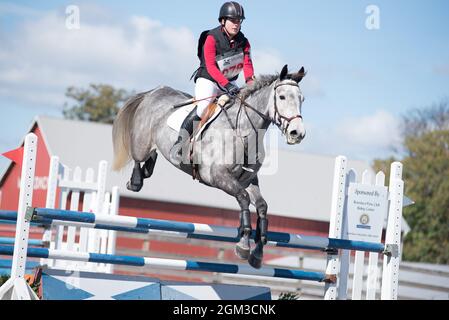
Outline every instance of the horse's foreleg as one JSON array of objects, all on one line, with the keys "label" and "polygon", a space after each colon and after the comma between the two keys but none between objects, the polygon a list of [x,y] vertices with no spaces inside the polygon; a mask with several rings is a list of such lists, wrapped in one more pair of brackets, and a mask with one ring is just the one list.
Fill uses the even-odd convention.
[{"label": "horse's foreleg", "polygon": [[242,187],[236,195],[236,198],[241,208],[240,217],[239,235],[240,239],[235,248],[235,252],[238,257],[246,260],[249,258],[250,250],[250,240],[252,228],[251,225],[251,220],[249,207],[250,203],[250,198],[248,192],[244,189]]},{"label": "horse's foreleg", "polygon": [[263,248],[268,240],[267,236],[268,228],[267,209],[268,207],[266,202],[261,195],[259,187],[257,177],[247,189],[251,197],[252,202],[256,207],[258,216],[257,223],[255,238],[256,248],[252,250],[250,255],[248,259],[249,264],[255,268],[260,268],[262,264],[263,256]]},{"label": "horse's foreleg", "polygon": [[236,255],[240,258],[246,260],[249,258],[250,250],[251,224],[251,220],[249,207],[250,203],[250,197],[248,193],[234,177],[227,173],[223,173],[223,170],[215,170],[216,173],[220,172],[220,177],[215,178],[216,183],[216,187],[235,197],[241,209],[240,214],[240,226],[238,227],[240,240],[236,245],[235,250]]},{"label": "horse's foreleg", "polygon": [[256,244],[255,248],[251,252],[248,261],[250,265],[257,269],[261,268],[263,257],[263,248],[265,244],[266,244],[268,240],[267,236],[268,226],[268,220],[265,215],[261,215],[259,210],[258,212],[259,216],[257,220],[257,225],[255,239],[254,239]]},{"label": "horse's foreleg", "polygon": [[140,191],[143,185],[143,179],[142,170],[140,164],[140,162],[135,161],[135,163],[130,180],[131,181],[128,181],[126,186],[128,190],[136,192]]},{"label": "horse's foreleg", "polygon": [[251,224],[251,220],[249,208],[246,210],[242,210],[240,213],[240,224],[238,229],[239,231],[239,235],[240,239],[235,248],[235,252],[238,257],[245,260],[249,259],[250,251],[250,238],[252,229]]}]

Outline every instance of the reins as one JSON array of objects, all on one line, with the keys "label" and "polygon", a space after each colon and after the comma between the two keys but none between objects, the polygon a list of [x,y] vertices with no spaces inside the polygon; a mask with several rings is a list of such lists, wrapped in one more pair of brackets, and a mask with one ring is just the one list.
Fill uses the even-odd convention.
[{"label": "reins", "polygon": [[[240,101],[240,107],[236,119],[236,128],[238,122],[241,111],[242,105],[245,107],[245,113],[254,131],[257,131],[248,114],[247,107],[253,111],[260,117],[271,124],[277,125],[278,127],[282,125],[282,120],[285,120],[287,124],[283,130],[284,134],[286,132],[289,126],[291,121],[297,118],[303,119],[300,114],[294,115],[296,116],[288,117],[284,116],[279,112],[277,104],[276,91],[274,97],[274,118],[271,118],[258,110],[245,101],[245,100],[238,96],[237,97]],[[299,87],[297,83],[288,82],[290,83],[277,83],[273,89],[275,92],[277,88],[284,85],[289,85]],[[236,131],[232,125],[233,130]]]}]

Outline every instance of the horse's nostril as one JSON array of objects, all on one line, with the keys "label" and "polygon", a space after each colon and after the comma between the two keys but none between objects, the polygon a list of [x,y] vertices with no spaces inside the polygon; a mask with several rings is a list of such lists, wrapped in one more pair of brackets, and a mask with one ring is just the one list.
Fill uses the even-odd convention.
[{"label": "horse's nostril", "polygon": [[291,137],[297,137],[298,135],[298,134],[297,130],[292,130],[290,133]]}]

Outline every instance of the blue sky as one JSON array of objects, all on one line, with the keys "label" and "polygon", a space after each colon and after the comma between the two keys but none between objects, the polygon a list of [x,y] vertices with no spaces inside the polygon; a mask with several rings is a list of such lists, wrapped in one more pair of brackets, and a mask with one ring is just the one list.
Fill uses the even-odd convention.
[{"label": "blue sky", "polygon": [[[291,148],[297,151],[331,155],[344,154],[352,158],[370,161],[374,158],[391,155],[391,145],[397,143],[399,117],[410,109],[429,105],[449,96],[449,0],[420,1],[364,1],[360,0],[294,1],[239,1],[245,8],[246,18],[242,30],[251,42],[256,74],[277,72],[287,63],[292,71],[304,66],[309,73],[301,84],[306,99],[302,109],[308,135],[301,145]],[[189,81],[190,74],[196,67],[196,43],[199,32],[217,26],[217,13],[223,1],[1,1],[0,7],[0,151],[16,148],[36,114],[62,117],[65,88],[72,86],[87,87],[89,83],[107,83],[130,90],[144,91],[163,83],[192,93],[194,83]],[[68,30],[65,25],[67,5],[77,5],[80,11],[80,30]],[[369,14],[365,11],[372,4],[379,9],[379,29],[369,30],[365,24]],[[8,162],[2,159],[0,165],[1,170]]]}]

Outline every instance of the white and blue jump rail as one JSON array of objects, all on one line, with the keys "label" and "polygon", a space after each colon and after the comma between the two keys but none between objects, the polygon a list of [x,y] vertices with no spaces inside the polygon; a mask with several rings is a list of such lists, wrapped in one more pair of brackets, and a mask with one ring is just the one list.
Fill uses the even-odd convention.
[{"label": "white and blue jump rail", "polygon": [[[18,211],[0,215],[0,219],[17,219],[16,234],[14,246],[0,246],[0,255],[13,255],[13,262],[10,279],[0,288],[0,299],[39,299],[24,280],[24,274],[27,256],[40,258],[138,266],[149,266],[160,269],[201,271],[264,276],[325,282],[325,299],[346,299],[349,263],[349,250],[356,250],[355,270],[363,269],[364,250],[370,252],[370,269],[377,268],[377,253],[384,254],[382,274],[381,299],[397,299],[403,193],[402,168],[401,163],[393,163],[391,169],[388,203],[388,219],[385,244],[350,240],[344,239],[344,229],[346,193],[349,183],[355,181],[355,173],[346,169],[346,157],[336,157],[329,238],[306,236],[276,232],[268,233],[269,244],[277,246],[327,251],[327,265],[325,273],[264,267],[256,270],[248,265],[215,263],[207,262],[146,257],[122,256],[117,255],[42,248],[29,248],[28,244],[29,230],[31,223],[46,225],[62,224],[90,228],[143,233],[159,233],[170,236],[234,242],[238,240],[237,228],[122,216],[96,215],[91,213],[31,207],[36,156],[37,138],[33,133],[26,136],[23,160]],[[367,298],[374,295],[376,290],[377,272],[369,272],[368,277]],[[353,283],[359,287],[353,289],[353,299],[361,297],[363,272],[358,275],[354,274]],[[383,173],[376,176],[376,185],[385,179]]]},{"label": "white and blue jump rail", "polygon": [[[204,224],[180,222],[165,220],[142,218],[127,216],[121,216],[101,215],[92,213],[66,210],[41,208],[27,208],[27,219],[39,225],[62,224],[69,226],[119,231],[126,232],[156,234],[174,237],[230,242],[239,242],[238,228],[227,227]],[[383,253],[389,255],[392,249],[381,243],[376,243],[360,241],[293,234],[278,232],[268,232],[268,245],[283,247],[316,250],[329,251],[337,249],[342,249]],[[0,211],[0,219],[5,219],[16,220],[17,216],[13,212],[9,212],[5,215]],[[254,239],[255,235],[254,229],[250,238]]]},{"label": "white and blue jump rail", "polygon": [[[28,248],[28,257],[52,259],[58,259],[87,262],[115,264],[140,267],[147,266],[159,269],[198,271],[226,273],[246,275],[263,276],[323,282],[332,281],[324,273],[266,267],[255,269],[245,264],[231,264],[215,263],[187,260],[168,259],[147,257],[127,256],[92,253],[86,253],[48,249],[46,248]],[[0,246],[0,255],[13,255],[13,246]]]},{"label": "white and blue jump rail", "polygon": [[[31,246],[35,246],[44,247],[48,245],[44,243],[44,241],[36,239],[29,239],[28,241],[28,245]],[[14,245],[15,239],[16,238],[6,237],[0,237],[0,245]]]}]

